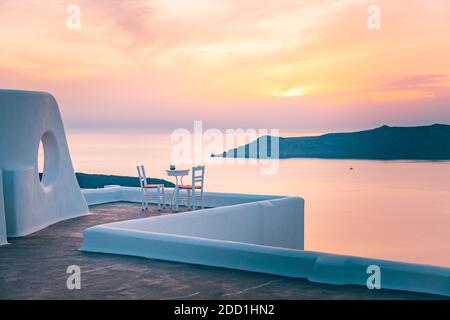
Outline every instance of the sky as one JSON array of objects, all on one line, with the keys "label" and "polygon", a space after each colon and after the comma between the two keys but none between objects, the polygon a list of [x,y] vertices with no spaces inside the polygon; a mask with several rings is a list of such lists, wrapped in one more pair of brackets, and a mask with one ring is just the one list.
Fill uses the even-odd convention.
[{"label": "sky", "polygon": [[[205,127],[228,128],[275,128],[285,132],[319,132],[359,130],[385,125],[420,125],[450,122],[450,2],[446,0],[343,0],[339,1],[321,0],[105,0],[0,0],[0,88],[47,91],[55,96],[60,106],[66,127],[75,130],[171,130],[181,127],[192,127],[194,120],[202,120]],[[73,28],[76,15],[69,5],[76,5],[80,10],[79,29]],[[374,14],[371,5],[375,5],[381,10]]]}]

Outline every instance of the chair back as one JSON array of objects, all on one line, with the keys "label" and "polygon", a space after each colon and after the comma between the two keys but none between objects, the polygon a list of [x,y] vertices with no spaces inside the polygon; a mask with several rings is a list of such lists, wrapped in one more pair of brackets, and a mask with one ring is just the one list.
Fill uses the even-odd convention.
[{"label": "chair back", "polygon": [[201,191],[203,192],[204,179],[205,171],[205,166],[195,166],[197,167],[192,167],[192,186],[194,190],[196,186],[199,185],[201,186]]},{"label": "chair back", "polygon": [[142,189],[147,183],[146,175],[145,173],[145,169],[143,165],[138,165],[137,168],[139,178],[140,186]]}]

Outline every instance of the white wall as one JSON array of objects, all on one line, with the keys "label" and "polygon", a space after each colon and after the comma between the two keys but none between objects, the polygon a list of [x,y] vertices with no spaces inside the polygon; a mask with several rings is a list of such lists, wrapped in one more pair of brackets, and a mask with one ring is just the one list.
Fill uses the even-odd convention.
[{"label": "white wall", "polygon": [[108,227],[176,235],[247,243],[266,246],[271,246],[304,250],[304,202],[302,198],[290,197],[221,207],[163,216],[125,221],[108,224]]},{"label": "white wall", "polygon": [[[88,205],[94,205],[106,203],[122,201],[133,202],[141,202],[142,196],[140,188],[131,187],[111,186],[113,187],[94,189],[83,189],[82,192]],[[283,196],[263,195],[241,194],[210,192],[205,192],[204,196],[205,206],[208,207],[216,207],[253,202],[267,200],[283,198]],[[170,203],[173,192],[173,188],[165,188],[165,195],[166,203]],[[150,193],[156,194],[156,190],[149,190]],[[155,201],[150,198],[150,203]]]},{"label": "white wall", "polygon": [[106,224],[89,228],[84,231],[82,251],[109,253],[237,269],[306,279],[316,282],[338,285],[348,284],[365,286],[369,277],[368,267],[374,265],[380,268],[381,288],[429,293],[450,296],[450,268],[439,267],[307,251],[303,251],[304,241],[304,199],[288,197],[203,210]]},{"label": "white wall", "polygon": [[[54,98],[50,94],[38,92],[0,90],[0,168],[3,172],[3,189],[7,235],[13,237],[26,235],[39,230],[53,223],[78,216],[88,214],[88,208],[85,200],[80,191],[74,172],[66,140],[64,128],[58,106]],[[39,181],[37,164],[39,143],[42,139],[45,154],[44,175],[42,183]],[[4,228],[5,222],[0,220],[0,228]]]},{"label": "white wall", "polygon": [[129,201],[124,199],[122,188],[124,187],[113,187],[109,188],[89,189],[82,189],[81,191],[86,201],[89,206],[107,203],[122,201]]}]

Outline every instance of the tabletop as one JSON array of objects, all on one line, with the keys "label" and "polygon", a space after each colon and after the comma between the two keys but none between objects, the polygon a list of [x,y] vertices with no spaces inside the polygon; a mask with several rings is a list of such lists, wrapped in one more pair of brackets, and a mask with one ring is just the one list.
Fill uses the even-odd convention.
[{"label": "tabletop", "polygon": [[173,170],[166,170],[168,176],[185,176],[189,175],[190,169],[177,169]]}]

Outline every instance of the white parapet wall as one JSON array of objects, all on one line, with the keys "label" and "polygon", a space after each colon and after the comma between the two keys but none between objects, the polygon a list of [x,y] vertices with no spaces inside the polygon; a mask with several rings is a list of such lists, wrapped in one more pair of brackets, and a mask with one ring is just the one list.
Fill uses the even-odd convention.
[{"label": "white parapet wall", "polygon": [[[116,186],[111,186],[106,188],[92,189],[87,189],[81,190],[84,196],[88,205],[94,205],[121,201],[132,202],[140,202],[142,199],[142,194],[140,188]],[[283,198],[283,196],[267,195],[259,195],[247,194],[231,193],[209,192],[205,192],[204,197],[205,207],[216,207],[260,201],[265,200],[269,200]],[[170,204],[174,190],[173,188],[165,188],[165,200],[166,204]],[[149,192],[156,195],[156,190],[150,190]],[[150,202],[154,201],[150,196]]]},{"label": "white parapet wall", "polygon": [[[423,265],[308,251],[304,251],[304,202],[302,198],[218,193],[206,193],[207,206],[214,207],[216,203],[222,206],[203,210],[106,224],[89,228],[84,231],[82,250],[125,255],[237,269],[306,279],[316,282],[339,285],[349,284],[366,286],[373,272],[378,272],[381,288],[429,293],[450,296],[450,268]],[[89,204],[119,201],[127,201],[136,202],[140,200],[139,188],[113,188],[83,191]]]},{"label": "white parapet wall", "polygon": [[[118,230],[116,228],[148,233],[169,234],[181,236],[202,238],[225,241],[239,242],[265,246],[281,247],[304,250],[304,222],[303,199],[292,197],[241,204],[195,211],[191,212],[124,221],[101,226],[95,229]],[[146,248],[127,248],[134,250],[141,250]],[[85,239],[87,243],[89,243],[89,239]],[[112,242],[109,242],[112,247]]]},{"label": "white parapet wall", "polygon": [[[86,202],[80,191],[73,168],[66,139],[64,128],[58,106],[54,97],[47,93],[37,92],[5,90],[0,90],[0,169],[2,173],[2,179],[5,219],[0,220],[0,230],[6,228],[8,237],[15,237],[27,235],[59,221],[90,213]],[[40,182],[38,172],[38,148],[42,140],[45,158],[43,178]]]}]

